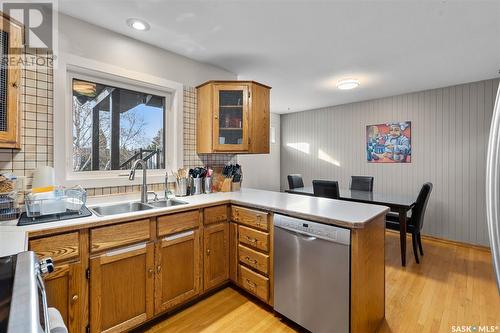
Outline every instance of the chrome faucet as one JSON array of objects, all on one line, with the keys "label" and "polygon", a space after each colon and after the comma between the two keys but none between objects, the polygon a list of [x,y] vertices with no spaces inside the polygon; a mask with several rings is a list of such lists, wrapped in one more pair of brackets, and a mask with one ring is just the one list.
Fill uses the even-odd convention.
[{"label": "chrome faucet", "polygon": [[147,203],[147,199],[148,194],[147,187],[147,167],[146,163],[143,159],[139,159],[134,162],[134,163],[131,170],[130,169],[129,180],[131,181],[135,179],[135,172],[137,168],[139,165],[141,166],[143,171],[143,175],[141,189],[141,203]]}]

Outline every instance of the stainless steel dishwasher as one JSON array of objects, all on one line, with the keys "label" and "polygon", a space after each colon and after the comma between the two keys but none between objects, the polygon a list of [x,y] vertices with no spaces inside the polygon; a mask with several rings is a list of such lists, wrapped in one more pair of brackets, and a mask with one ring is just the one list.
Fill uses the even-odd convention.
[{"label": "stainless steel dishwasher", "polygon": [[274,310],[314,333],[320,333],[349,332],[350,322],[350,230],[276,214],[274,220]]}]

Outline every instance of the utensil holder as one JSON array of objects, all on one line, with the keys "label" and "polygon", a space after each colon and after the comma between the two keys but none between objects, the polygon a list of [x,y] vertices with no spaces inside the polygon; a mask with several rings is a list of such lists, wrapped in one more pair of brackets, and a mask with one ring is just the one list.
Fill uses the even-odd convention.
[{"label": "utensil holder", "polygon": [[177,196],[186,196],[187,194],[187,185],[188,179],[186,178],[180,178],[179,180],[178,178],[176,185],[177,185],[176,192]]},{"label": "utensil holder", "polygon": [[198,195],[202,193],[202,178],[193,178],[193,179],[192,185],[193,183],[192,193],[190,194],[197,195]]},{"label": "utensil holder", "polygon": [[212,178],[210,177],[205,177],[204,180],[204,193],[208,194],[212,192]]}]

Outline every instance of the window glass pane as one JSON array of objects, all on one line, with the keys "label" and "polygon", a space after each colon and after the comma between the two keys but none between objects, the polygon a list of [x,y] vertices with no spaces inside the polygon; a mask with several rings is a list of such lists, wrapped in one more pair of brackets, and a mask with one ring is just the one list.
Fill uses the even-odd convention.
[{"label": "window glass pane", "polygon": [[149,169],[160,169],[165,168],[165,144],[164,140],[165,106],[166,102],[164,97],[73,78],[73,171],[122,170],[130,169],[134,161],[141,158],[146,161]]}]

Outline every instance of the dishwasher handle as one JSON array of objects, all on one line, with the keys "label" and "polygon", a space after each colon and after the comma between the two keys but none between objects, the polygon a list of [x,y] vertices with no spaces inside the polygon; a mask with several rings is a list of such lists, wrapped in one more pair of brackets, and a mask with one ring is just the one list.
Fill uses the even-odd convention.
[{"label": "dishwasher handle", "polygon": [[288,228],[281,226],[274,226],[276,227],[287,231],[303,239],[303,240],[310,241],[316,240],[317,238],[316,236],[312,236],[312,235]]},{"label": "dishwasher handle", "polygon": [[326,240],[327,241],[344,245],[350,245],[351,241],[351,233],[349,229],[341,228],[336,226],[304,220],[283,215],[275,214],[274,227],[282,229],[295,234],[305,240],[310,241],[318,239]]}]

